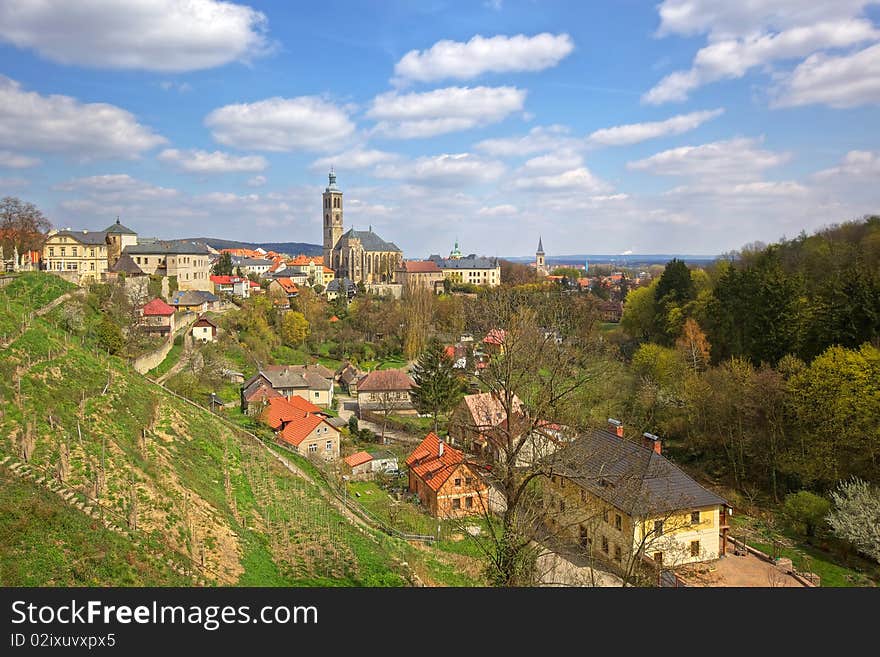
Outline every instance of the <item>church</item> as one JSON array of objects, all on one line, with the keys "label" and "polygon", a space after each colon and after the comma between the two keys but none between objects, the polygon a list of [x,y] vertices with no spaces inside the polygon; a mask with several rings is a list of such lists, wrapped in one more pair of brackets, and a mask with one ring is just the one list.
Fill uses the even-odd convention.
[{"label": "church", "polygon": [[394,281],[396,272],[403,263],[403,251],[392,242],[385,241],[370,228],[366,231],[351,229],[344,231],[343,214],[343,193],[336,184],[336,174],[332,169],[329,174],[329,183],[323,194],[323,255],[325,265],[334,271],[336,278],[347,278],[356,283],[390,283]]}]

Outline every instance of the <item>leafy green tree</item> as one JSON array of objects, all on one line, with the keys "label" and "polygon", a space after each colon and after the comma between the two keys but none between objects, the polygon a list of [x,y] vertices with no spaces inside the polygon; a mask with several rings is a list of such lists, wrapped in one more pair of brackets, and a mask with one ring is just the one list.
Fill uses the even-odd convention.
[{"label": "leafy green tree", "polygon": [[453,360],[446,355],[444,345],[435,337],[430,340],[426,348],[412,369],[412,375],[415,385],[410,393],[416,408],[422,413],[430,413],[433,419],[435,433],[439,428],[439,415],[450,411],[463,395],[463,386],[454,367]]},{"label": "leafy green tree", "polygon": [[836,536],[854,545],[858,550],[876,561],[880,563],[880,489],[854,476],[851,480],[840,482],[836,490],[831,493],[834,509],[827,515],[827,521]]},{"label": "leafy green tree", "polygon": [[585,274],[581,271],[572,267],[560,267],[552,270],[552,275],[558,276],[562,276],[572,280],[576,280]]},{"label": "leafy green tree", "polygon": [[696,297],[696,287],[691,275],[691,271],[683,261],[673,258],[666,266],[660,278],[656,289],[655,296],[657,301],[670,301],[680,305],[692,300]]},{"label": "leafy green tree", "polygon": [[96,335],[99,345],[113,354],[119,354],[123,349],[125,345],[125,340],[119,326],[112,321],[106,314],[100,321],[96,328]]},{"label": "leafy green tree", "polygon": [[831,507],[831,503],[825,498],[808,491],[800,491],[786,496],[783,506],[783,512],[786,522],[791,529],[809,538],[814,537],[817,529],[821,527]]},{"label": "leafy green tree", "polygon": [[625,298],[624,309],[621,321],[621,326],[628,335],[638,340],[648,341],[654,336],[655,326],[655,313],[654,298],[659,279],[654,279],[650,285],[630,290]]},{"label": "leafy green tree", "polygon": [[291,310],[282,314],[280,334],[283,342],[289,345],[297,346],[303,343],[310,333],[310,326],[303,313]]},{"label": "leafy green tree", "polygon": [[222,253],[212,268],[212,273],[215,275],[233,275],[233,265],[230,253]]}]

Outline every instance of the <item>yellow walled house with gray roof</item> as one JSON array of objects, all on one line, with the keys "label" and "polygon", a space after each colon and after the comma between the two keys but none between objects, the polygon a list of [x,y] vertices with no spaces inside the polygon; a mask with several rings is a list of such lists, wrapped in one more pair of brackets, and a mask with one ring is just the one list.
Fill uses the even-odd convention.
[{"label": "yellow walled house with gray roof", "polygon": [[118,217],[116,221],[103,231],[75,230],[67,229],[49,231],[42,249],[42,259],[47,270],[64,277],[76,283],[85,283],[101,280],[106,272],[118,261],[124,249],[128,246],[137,244],[137,233],[121,224]]},{"label": "yellow walled house with gray roof", "polygon": [[608,430],[594,430],[562,448],[552,455],[552,473],[544,489],[545,523],[551,534],[564,543],[575,543],[586,556],[606,562],[620,572],[633,572],[646,563],[665,570],[724,557],[730,508],[725,499],[703,487],[661,454],[661,440],[650,434],[644,434],[639,442],[627,441],[619,424]]}]

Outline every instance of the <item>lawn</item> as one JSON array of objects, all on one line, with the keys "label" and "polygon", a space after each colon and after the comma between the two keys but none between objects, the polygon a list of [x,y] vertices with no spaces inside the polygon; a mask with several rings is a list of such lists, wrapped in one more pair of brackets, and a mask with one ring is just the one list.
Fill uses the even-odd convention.
[{"label": "lawn", "polygon": [[740,515],[733,518],[734,526],[742,529],[747,544],[769,555],[774,555],[774,540],[776,540],[777,556],[791,558],[794,567],[800,572],[813,572],[821,576],[821,587],[853,587],[876,586],[875,582],[865,573],[842,564],[835,560],[835,556],[814,546],[804,543],[801,538],[786,531],[774,531],[759,519]]},{"label": "lawn", "polygon": [[162,376],[170,370],[178,362],[183,351],[183,345],[174,344],[162,362],[157,366],[148,372],[148,376],[155,378]]}]

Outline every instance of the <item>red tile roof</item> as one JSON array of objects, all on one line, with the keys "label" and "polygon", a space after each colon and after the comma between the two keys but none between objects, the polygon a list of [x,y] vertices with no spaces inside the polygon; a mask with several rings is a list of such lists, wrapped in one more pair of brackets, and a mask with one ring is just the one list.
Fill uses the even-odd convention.
[{"label": "red tile roof", "polygon": [[291,278],[287,277],[283,277],[281,278],[277,278],[276,280],[281,286],[284,291],[288,294],[293,294],[298,293],[298,289],[297,285],[293,282]]},{"label": "red tile roof", "polygon": [[245,280],[243,277],[227,275],[211,275],[210,279],[212,283],[223,285],[228,285]]},{"label": "red tile roof", "polygon": [[309,414],[301,414],[299,417],[295,417],[288,421],[286,425],[279,435],[280,439],[294,446],[299,446],[319,425],[324,424],[332,429],[334,433],[333,435],[338,435],[338,429],[329,424],[320,416]]},{"label": "red tile roof", "polygon": [[506,331],[503,329],[491,329],[486,336],[483,341],[484,343],[498,345],[502,344],[506,337]]},{"label": "red tile roof", "polygon": [[436,263],[433,260],[421,261],[410,260],[404,262],[404,266],[407,273],[442,273],[442,271]]},{"label": "red tile roof", "polygon": [[330,323],[334,323],[339,321],[339,318],[335,315],[333,315],[329,320]]},{"label": "red tile roof", "polygon": [[169,316],[173,315],[175,311],[174,308],[166,303],[161,299],[157,297],[152,300],[143,306],[142,310],[143,316]]},{"label": "red tile roof", "polygon": [[373,457],[365,451],[360,451],[345,458],[344,461],[349,467],[353,468],[373,460]]},{"label": "red tile roof", "polygon": [[295,266],[306,266],[312,264],[323,265],[323,256],[307,256],[300,254],[292,260],[288,262],[288,265]]},{"label": "red tile roof", "polygon": [[259,288],[261,287],[259,283],[255,281],[250,281],[249,284],[251,288]]},{"label": "red tile roof", "polygon": [[386,391],[391,390],[396,391],[405,391],[409,390],[413,387],[414,383],[410,376],[402,370],[392,369],[386,370],[378,370],[368,373],[358,384],[358,392]]},{"label": "red tile roof", "polygon": [[297,395],[292,395],[288,401],[290,405],[303,412],[318,414],[323,412],[321,408],[301,397]]},{"label": "red tile roof", "polygon": [[406,463],[412,472],[426,483],[433,491],[438,491],[454,471],[464,462],[463,453],[444,442],[442,456],[439,449],[441,440],[435,433],[431,432],[425,438],[407,458]]}]

